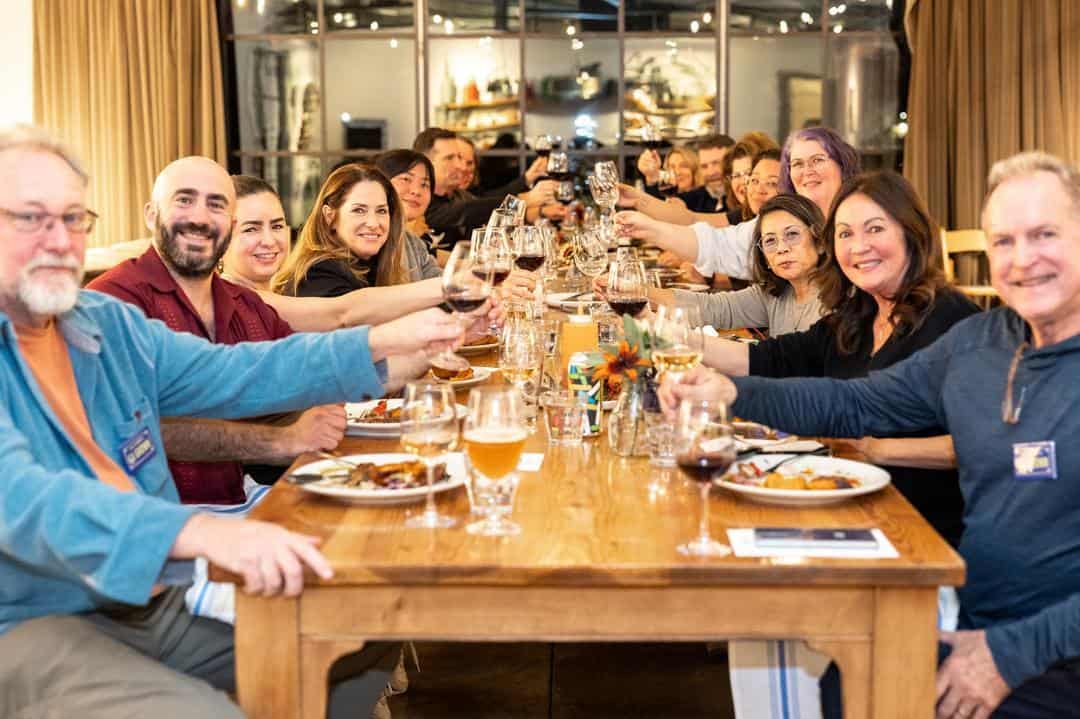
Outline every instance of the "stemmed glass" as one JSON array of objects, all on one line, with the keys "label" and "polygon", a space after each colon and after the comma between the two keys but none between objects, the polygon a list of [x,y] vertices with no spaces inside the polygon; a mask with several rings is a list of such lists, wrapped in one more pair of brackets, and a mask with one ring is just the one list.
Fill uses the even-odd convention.
[{"label": "stemmed glass", "polygon": [[[463,327],[465,326],[462,315],[479,309],[488,299],[492,291],[490,272],[483,266],[478,266],[470,247],[464,243],[458,243],[452,251],[443,272],[442,279],[443,297],[454,312],[454,316]],[[431,363],[444,369],[458,371],[466,369],[471,365],[467,360],[448,349],[431,358]]]},{"label": "stemmed glass", "polygon": [[634,318],[641,313],[648,304],[647,284],[646,275],[643,264],[633,254],[619,254],[609,269],[608,283],[605,293],[608,304],[617,315],[629,315]]},{"label": "stemmed glass", "polygon": [[550,154],[548,160],[548,176],[555,180],[563,181],[570,178],[569,165],[569,159],[566,152],[559,150],[553,150]]},{"label": "stemmed glass", "polygon": [[455,449],[458,441],[458,423],[454,391],[450,385],[442,383],[420,382],[411,382],[406,385],[401,415],[401,442],[404,449],[425,463],[427,478],[427,492],[424,512],[406,519],[406,526],[417,528],[443,528],[453,526],[456,522],[455,518],[439,513],[435,505],[433,487],[434,463],[437,458]]},{"label": "stemmed glass", "polygon": [[657,343],[652,352],[652,360],[660,374],[670,373],[677,379],[688,372],[702,361],[704,342],[699,309],[695,306],[679,305],[661,305],[652,324],[653,335]]},{"label": "stemmed glass", "polygon": [[677,465],[684,474],[699,484],[702,502],[702,508],[698,536],[691,541],[678,545],[677,550],[681,555],[711,557],[725,556],[731,553],[731,547],[712,538],[709,531],[709,493],[714,477],[726,471],[736,459],[735,444],[731,426],[727,421],[727,408],[723,403],[703,400],[687,400],[680,403],[675,426],[675,452]]},{"label": "stemmed glass", "polygon": [[513,234],[513,250],[515,257],[514,263],[519,268],[526,271],[533,272],[540,270],[547,260],[547,247],[544,232],[541,228],[533,226],[525,226],[516,228]]},{"label": "stemmed glass", "polygon": [[[500,338],[499,355],[499,369],[505,379],[518,389],[521,394],[526,410],[526,424],[530,426],[535,415],[535,401],[529,401],[535,398],[535,391],[539,386],[539,375],[544,355],[544,341],[542,330],[533,321],[518,319],[505,325]],[[532,394],[528,389],[532,382]]]},{"label": "stemmed glass", "polygon": [[470,466],[470,496],[474,509],[483,514],[485,519],[465,526],[468,533],[486,536],[511,536],[521,533],[521,526],[506,519],[511,512],[518,481],[515,471],[528,435],[525,425],[521,394],[515,388],[486,386],[472,389],[468,399],[469,413],[465,421],[463,440]]},{"label": "stemmed glass", "polygon": [[573,237],[573,262],[580,273],[586,276],[591,280],[600,275],[608,268],[607,244],[598,230],[579,232]]},{"label": "stemmed glass", "polygon": [[534,149],[539,157],[549,157],[552,150],[552,138],[548,135],[538,135],[534,141]]},{"label": "stemmed glass", "polygon": [[513,264],[513,252],[508,236],[508,230],[504,227],[490,227],[485,230],[474,230],[471,240],[471,245],[475,263],[474,272],[479,276],[487,276],[491,284],[496,287],[502,284],[510,274]]}]

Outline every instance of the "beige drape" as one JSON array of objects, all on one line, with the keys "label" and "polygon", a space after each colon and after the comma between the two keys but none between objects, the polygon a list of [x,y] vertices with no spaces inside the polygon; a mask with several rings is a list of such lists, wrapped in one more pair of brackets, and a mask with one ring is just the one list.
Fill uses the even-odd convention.
[{"label": "beige drape", "polygon": [[221,63],[214,0],[34,0],[34,122],[54,131],[81,156],[91,175],[90,206],[102,216],[90,244],[100,246],[147,236],[141,213],[156,174],[173,159],[190,154],[202,154],[222,162],[226,161]]},{"label": "beige drape", "polygon": [[987,174],[993,162],[1024,150],[1039,149],[1080,162],[1080,23],[1079,0],[909,0],[905,22],[913,56],[908,108],[910,130],[905,143],[905,173],[926,201],[932,214],[947,228],[977,228]]}]

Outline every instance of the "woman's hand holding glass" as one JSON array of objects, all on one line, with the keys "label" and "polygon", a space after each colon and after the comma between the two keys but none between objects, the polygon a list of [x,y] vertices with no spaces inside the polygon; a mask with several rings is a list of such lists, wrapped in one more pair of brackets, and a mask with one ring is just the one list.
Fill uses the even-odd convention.
[{"label": "woman's hand holding glass", "polygon": [[401,441],[403,448],[423,461],[427,471],[427,493],[424,513],[407,518],[406,525],[410,527],[427,528],[441,528],[453,526],[457,521],[453,518],[439,513],[434,502],[433,479],[433,464],[437,458],[455,449],[458,442],[458,423],[454,391],[450,385],[443,383],[415,382],[406,385],[401,415],[402,436]]},{"label": "woman's hand holding glass", "polygon": [[[454,248],[448,260],[442,276],[443,295],[459,324],[459,333],[465,330],[466,325],[462,317],[476,312],[484,307],[492,293],[491,272],[485,265],[478,265],[470,247],[464,243],[459,242]],[[448,349],[430,359],[432,364],[445,369],[459,371],[470,367],[469,362]]]},{"label": "woman's hand holding glass", "polygon": [[702,331],[700,310],[696,306],[682,305],[660,305],[652,324],[652,329],[656,344],[652,352],[652,360],[660,374],[679,376],[688,372],[701,363],[704,350],[704,336]]},{"label": "woman's hand holding glass", "polygon": [[726,376],[706,367],[699,365],[681,376],[671,375],[661,378],[658,394],[664,413],[670,420],[674,420],[681,403],[685,400],[710,400],[720,402],[730,406],[734,403],[737,397],[737,390],[733,382]]}]

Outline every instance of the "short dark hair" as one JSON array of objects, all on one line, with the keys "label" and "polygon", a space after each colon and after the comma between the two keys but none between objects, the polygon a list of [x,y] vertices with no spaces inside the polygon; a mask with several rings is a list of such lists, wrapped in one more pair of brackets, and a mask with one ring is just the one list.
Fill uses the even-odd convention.
[{"label": "short dark hair", "polygon": [[704,137],[693,144],[697,151],[708,149],[723,149],[731,147],[735,144],[735,140],[728,135],[724,134],[715,134]]},{"label": "short dark hair", "polygon": [[808,199],[795,194],[779,194],[765,202],[760,209],[754,226],[751,262],[752,280],[770,294],[779,298],[791,283],[777,275],[771,269],[761,245],[763,218],[776,211],[788,212],[808,227],[818,258],[814,271],[815,279],[819,269],[824,265],[828,257],[824,239],[824,230],[825,218],[815,203]]},{"label": "short dark hair", "polygon": [[407,172],[417,165],[422,165],[427,173],[430,185],[434,189],[435,179],[435,173],[431,161],[423,154],[417,151],[403,148],[384,152],[374,157],[373,161],[376,167],[384,173],[388,178],[392,179],[396,176]]},{"label": "short dark hair", "polygon": [[771,148],[760,151],[753,156],[751,164],[751,172],[761,160],[773,160],[779,162],[781,158],[781,151],[778,149]]},{"label": "short dark hair", "polygon": [[278,197],[278,193],[274,187],[261,178],[242,174],[231,176],[237,199],[248,196],[263,193],[270,193]]},{"label": "short dark hair", "polygon": [[419,133],[415,139],[412,148],[414,151],[422,153],[426,155],[430,152],[438,140],[455,139],[459,136],[454,132],[440,127],[430,127]]},{"label": "short dark hair", "polygon": [[867,293],[858,289],[840,269],[835,250],[835,219],[839,206],[852,195],[862,194],[876,204],[901,226],[908,257],[908,265],[896,294],[890,317],[898,337],[914,332],[928,316],[937,293],[945,287],[939,226],[932,218],[915,190],[904,177],[890,170],[858,174],[845,180],[833,201],[825,227],[825,233],[828,262],[823,269],[819,295],[823,305],[832,313],[826,319],[834,334],[839,352],[846,355],[858,352],[873,340],[872,326],[879,304]]}]

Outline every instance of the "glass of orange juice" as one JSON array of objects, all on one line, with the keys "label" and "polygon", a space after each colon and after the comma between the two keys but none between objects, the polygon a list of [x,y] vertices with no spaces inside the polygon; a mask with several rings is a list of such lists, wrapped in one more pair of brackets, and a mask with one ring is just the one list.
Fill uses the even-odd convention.
[{"label": "glass of orange juice", "polygon": [[496,387],[485,386],[472,389],[468,399],[468,412],[462,436],[469,467],[469,499],[473,511],[483,516],[482,520],[466,526],[468,533],[486,536],[512,536],[521,533],[521,527],[508,519],[512,509],[518,481],[516,469],[528,436],[528,432],[521,393],[513,387],[502,386]]}]

